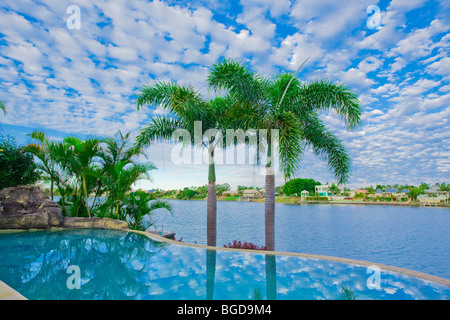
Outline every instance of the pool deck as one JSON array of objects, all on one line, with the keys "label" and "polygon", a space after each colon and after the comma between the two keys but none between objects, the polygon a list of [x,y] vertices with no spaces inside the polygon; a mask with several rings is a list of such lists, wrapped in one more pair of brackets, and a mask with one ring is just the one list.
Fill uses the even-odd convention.
[{"label": "pool deck", "polygon": [[[450,279],[447,279],[419,272],[407,269],[386,265],[370,262],[337,257],[308,254],[288,252],[257,250],[239,249],[220,247],[214,247],[203,245],[187,243],[169,239],[168,238],[151,233],[142,231],[130,230],[123,230],[141,234],[155,240],[174,244],[206,249],[252,253],[255,254],[267,254],[274,255],[293,256],[311,259],[333,261],[362,266],[375,266],[382,270],[384,270],[399,273],[418,278],[431,282],[437,283],[445,286],[450,287]],[[28,299],[0,280],[0,300],[26,300]],[[20,230],[0,230],[0,233],[13,232],[17,232]]]},{"label": "pool deck", "polygon": [[0,300],[27,300],[26,298],[16,291],[4,283],[5,282],[0,281]]}]

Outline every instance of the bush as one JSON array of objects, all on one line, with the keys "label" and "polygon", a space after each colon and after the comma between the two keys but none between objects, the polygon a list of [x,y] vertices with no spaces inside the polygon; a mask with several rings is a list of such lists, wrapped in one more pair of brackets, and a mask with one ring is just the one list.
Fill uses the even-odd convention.
[{"label": "bush", "polygon": [[26,152],[23,147],[17,145],[13,137],[0,135],[0,189],[7,187],[13,187],[19,185],[33,184],[38,180],[40,176],[36,169],[36,165],[31,154]]},{"label": "bush", "polygon": [[242,249],[261,250],[266,250],[266,248],[267,247],[263,246],[260,247],[250,242],[246,242],[242,243],[241,241],[234,240],[232,244],[230,242],[228,245],[224,245],[225,248],[235,248]]},{"label": "bush", "polygon": [[314,196],[310,197],[306,197],[306,200],[310,200],[323,201],[328,201],[328,197],[317,196]]}]

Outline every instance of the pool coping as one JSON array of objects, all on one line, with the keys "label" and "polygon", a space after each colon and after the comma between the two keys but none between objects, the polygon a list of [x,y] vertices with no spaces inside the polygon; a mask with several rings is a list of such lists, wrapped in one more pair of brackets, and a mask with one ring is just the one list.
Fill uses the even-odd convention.
[{"label": "pool coping", "polygon": [[[416,271],[398,267],[366,261],[330,256],[301,253],[277,251],[260,250],[240,249],[204,245],[187,243],[169,239],[161,236],[143,231],[128,229],[120,230],[117,231],[132,232],[146,236],[151,239],[168,243],[185,246],[210,250],[215,250],[241,252],[255,254],[290,256],[305,258],[310,259],[323,260],[344,263],[361,266],[375,266],[382,270],[403,274],[445,286],[450,287],[450,279],[440,277]],[[0,278],[0,300],[28,300],[28,299],[5,283]],[[42,231],[42,229],[32,229],[28,230],[14,229],[2,229],[0,233],[11,233],[29,231]],[[62,230],[69,230],[66,228],[52,228],[47,230],[55,231]]]},{"label": "pool coping", "polygon": [[12,288],[0,280],[0,300],[29,300]]}]

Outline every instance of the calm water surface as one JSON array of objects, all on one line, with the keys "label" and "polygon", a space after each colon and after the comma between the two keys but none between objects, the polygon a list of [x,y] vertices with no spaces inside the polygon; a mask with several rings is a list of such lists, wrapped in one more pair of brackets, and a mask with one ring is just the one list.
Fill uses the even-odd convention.
[{"label": "calm water surface", "polygon": [[[293,205],[276,203],[276,250],[334,256],[367,261],[406,268],[450,279],[450,210],[446,208],[346,205]],[[264,203],[232,202],[219,201],[217,212],[217,247],[236,240],[251,242],[257,245],[264,245]],[[189,243],[206,244],[206,201],[168,200],[174,209],[173,216],[162,210],[154,213],[154,220],[157,227],[176,232],[176,238]]]}]

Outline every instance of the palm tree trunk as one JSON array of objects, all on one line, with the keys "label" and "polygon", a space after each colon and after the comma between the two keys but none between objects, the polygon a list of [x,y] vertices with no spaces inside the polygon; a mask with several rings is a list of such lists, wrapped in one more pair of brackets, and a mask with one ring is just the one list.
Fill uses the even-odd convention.
[{"label": "palm tree trunk", "polygon": [[210,150],[208,180],[207,206],[207,246],[216,246],[217,228],[217,204],[216,185],[216,181],[214,159],[214,151],[211,146]]},{"label": "palm tree trunk", "polygon": [[85,203],[89,218],[90,217],[91,217],[89,206],[87,194],[86,183],[84,175],[82,178],[83,188],[85,199]]},{"label": "palm tree trunk", "polygon": [[118,218],[119,212],[120,200],[116,200],[116,209],[115,213]]},{"label": "palm tree trunk", "polygon": [[272,146],[271,142],[270,133],[270,129],[269,132],[268,146],[267,159],[266,169],[265,184],[265,242],[266,250],[275,251],[275,176],[273,168]]},{"label": "palm tree trunk", "polygon": [[265,188],[265,242],[266,250],[275,251],[275,176],[272,167],[266,167]]},{"label": "palm tree trunk", "polygon": [[54,183],[52,177],[51,180],[51,199],[53,202],[54,198],[54,193],[53,191],[54,187]]}]

